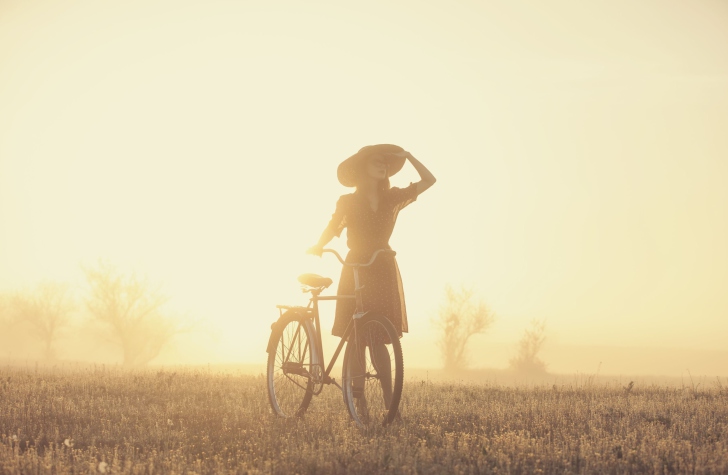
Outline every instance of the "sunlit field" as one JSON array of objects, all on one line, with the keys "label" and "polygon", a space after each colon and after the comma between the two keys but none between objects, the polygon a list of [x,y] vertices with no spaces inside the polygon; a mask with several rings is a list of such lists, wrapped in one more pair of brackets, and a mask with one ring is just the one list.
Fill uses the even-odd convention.
[{"label": "sunlit field", "polygon": [[100,367],[68,371],[5,367],[0,370],[0,473],[413,473],[725,473],[728,469],[728,391],[717,381],[712,386],[684,387],[608,384],[597,384],[588,379],[554,385],[526,386],[433,382],[411,378],[405,382],[401,422],[363,432],[350,423],[339,392],[331,386],[315,399],[304,419],[284,420],[274,417],[269,409],[263,376],[196,370],[126,372]]}]

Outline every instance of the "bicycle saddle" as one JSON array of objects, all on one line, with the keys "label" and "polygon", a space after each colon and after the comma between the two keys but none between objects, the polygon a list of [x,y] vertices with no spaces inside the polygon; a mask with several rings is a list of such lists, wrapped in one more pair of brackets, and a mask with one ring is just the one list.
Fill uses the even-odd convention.
[{"label": "bicycle saddle", "polygon": [[299,282],[304,285],[315,288],[326,288],[333,283],[332,279],[315,274],[307,273],[299,276],[298,279]]}]

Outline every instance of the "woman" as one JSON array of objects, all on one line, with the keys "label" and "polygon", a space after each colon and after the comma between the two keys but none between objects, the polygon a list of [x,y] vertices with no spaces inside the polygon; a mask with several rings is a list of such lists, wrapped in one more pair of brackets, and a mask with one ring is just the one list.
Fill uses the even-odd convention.
[{"label": "woman", "polygon": [[[391,249],[388,242],[393,230],[398,213],[405,207],[416,200],[418,195],[432,186],[436,180],[430,171],[411,154],[398,146],[387,144],[366,146],[340,164],[337,171],[338,180],[345,186],[355,188],[355,192],[340,196],[332,217],[317,243],[307,251],[320,257],[323,247],[335,236],[340,236],[342,229],[347,228],[347,244],[350,250],[345,260],[349,262],[361,263],[368,262],[374,252],[379,249]],[[392,323],[400,336],[408,330],[406,309],[401,279],[395,258],[380,254],[371,266],[359,270],[363,306],[366,311],[386,316]],[[341,338],[355,310],[355,301],[351,299],[337,300],[335,319],[332,334]],[[406,161],[412,163],[421,180],[404,188],[390,187],[389,178],[403,168]],[[342,270],[338,288],[338,295],[354,295],[353,269],[345,266]],[[374,355],[387,350],[383,347],[379,349],[372,348]]]}]

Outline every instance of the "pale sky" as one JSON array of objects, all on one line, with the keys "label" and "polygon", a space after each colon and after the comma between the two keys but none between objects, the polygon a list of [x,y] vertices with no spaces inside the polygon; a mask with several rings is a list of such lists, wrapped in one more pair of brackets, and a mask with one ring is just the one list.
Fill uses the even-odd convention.
[{"label": "pale sky", "polygon": [[[410,151],[436,174],[439,182],[402,213],[390,244],[398,251],[410,319],[409,361],[437,364],[432,323],[447,284],[472,286],[497,315],[497,322],[472,350],[477,361],[479,346],[515,344],[530,319],[546,319],[549,343],[725,349],[728,317],[728,3],[722,1],[378,2],[252,2],[192,1],[63,2],[0,0],[0,291],[11,291],[48,278],[82,284],[81,266],[103,258],[163,283],[174,308],[206,321],[206,333],[178,348],[183,362],[261,362],[277,303],[305,304],[295,276],[312,271],[338,279],[339,265],[330,255],[321,259],[303,254],[325,227],[339,195],[350,191],[336,182],[336,165],[365,144],[394,142]],[[402,187],[418,177],[409,165],[391,181]],[[326,334],[333,320],[333,305],[323,312]],[[344,252],[346,242],[339,238],[331,246]]]}]

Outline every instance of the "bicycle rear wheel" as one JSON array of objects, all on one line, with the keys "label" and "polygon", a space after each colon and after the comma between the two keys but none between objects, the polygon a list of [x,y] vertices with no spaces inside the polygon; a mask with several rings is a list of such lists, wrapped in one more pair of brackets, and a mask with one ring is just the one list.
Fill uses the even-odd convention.
[{"label": "bicycle rear wheel", "polygon": [[375,315],[366,315],[356,322],[354,332],[350,335],[343,361],[342,386],[344,402],[353,420],[361,427],[368,427],[381,424],[386,425],[393,421],[398,412],[403,383],[403,356],[399,336],[391,322],[386,317]]},{"label": "bicycle rear wheel", "polygon": [[289,319],[280,321],[273,330],[270,340],[276,342],[275,349],[269,348],[267,367],[267,384],[269,399],[272,409],[278,416],[287,417],[303,416],[313,396],[315,383],[314,378],[315,372],[320,370],[314,339],[314,330],[310,320],[303,315],[292,315]]}]

